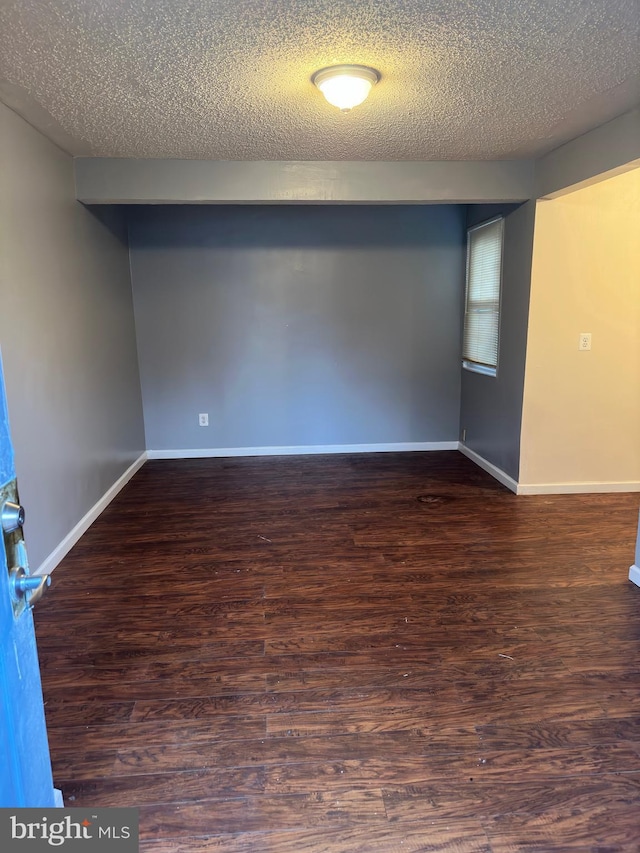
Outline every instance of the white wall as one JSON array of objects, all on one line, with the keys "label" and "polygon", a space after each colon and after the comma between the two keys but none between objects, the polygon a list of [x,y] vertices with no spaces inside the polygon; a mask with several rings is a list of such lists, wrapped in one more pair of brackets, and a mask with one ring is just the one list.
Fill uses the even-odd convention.
[{"label": "white wall", "polygon": [[126,234],[113,216],[109,227],[75,200],[73,161],[9,109],[0,104],[0,335],[20,494],[28,515],[25,531],[32,569],[37,567],[143,451],[144,441]]},{"label": "white wall", "polygon": [[[521,445],[520,485],[525,491],[534,486],[545,492],[564,485],[577,489],[640,488],[640,169],[636,169],[558,198],[537,203]],[[579,333],[592,333],[592,351],[578,351]]]}]

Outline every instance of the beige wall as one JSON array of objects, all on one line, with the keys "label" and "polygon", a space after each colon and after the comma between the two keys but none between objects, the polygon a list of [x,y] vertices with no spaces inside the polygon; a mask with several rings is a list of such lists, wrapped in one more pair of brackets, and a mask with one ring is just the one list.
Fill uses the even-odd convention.
[{"label": "beige wall", "polygon": [[[528,485],[581,484],[640,487],[640,168],[558,198],[537,202],[521,444],[520,484],[524,492]],[[592,332],[592,351],[578,351],[579,333]]]}]

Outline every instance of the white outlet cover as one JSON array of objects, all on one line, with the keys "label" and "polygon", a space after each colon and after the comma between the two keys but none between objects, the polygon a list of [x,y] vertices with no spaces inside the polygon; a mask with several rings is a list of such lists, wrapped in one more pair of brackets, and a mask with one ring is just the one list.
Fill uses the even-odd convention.
[{"label": "white outlet cover", "polygon": [[579,350],[586,351],[591,349],[591,340],[592,336],[591,333],[580,333],[579,338]]},{"label": "white outlet cover", "polygon": [[199,416],[199,425],[203,427],[209,425],[209,420],[208,413],[200,413]]}]

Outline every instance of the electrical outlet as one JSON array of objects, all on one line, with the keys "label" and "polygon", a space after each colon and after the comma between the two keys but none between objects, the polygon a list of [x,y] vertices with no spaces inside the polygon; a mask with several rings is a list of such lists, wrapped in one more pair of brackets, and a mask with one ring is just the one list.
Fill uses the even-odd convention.
[{"label": "electrical outlet", "polygon": [[591,341],[592,337],[591,333],[580,333],[579,338],[579,351],[586,351],[591,350]]},{"label": "electrical outlet", "polygon": [[461,436],[461,441],[464,442],[466,441],[466,429],[462,429]]},{"label": "electrical outlet", "polygon": [[210,426],[209,425],[209,418],[208,413],[200,413],[199,416],[199,426],[204,427]]}]

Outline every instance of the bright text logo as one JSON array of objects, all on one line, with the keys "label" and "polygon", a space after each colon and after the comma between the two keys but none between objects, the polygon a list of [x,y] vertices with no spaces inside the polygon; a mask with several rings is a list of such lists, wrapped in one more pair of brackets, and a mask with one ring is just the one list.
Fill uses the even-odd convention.
[{"label": "bright text logo", "polygon": [[25,823],[19,820],[13,813],[10,817],[11,827],[11,840],[33,840],[37,839],[46,840],[50,846],[61,846],[68,840],[82,839],[87,840],[94,837],[88,832],[93,823],[86,818],[81,823],[72,821],[68,814],[62,821],[50,822],[47,817],[43,816],[40,822],[33,822]]},{"label": "bright text logo", "polygon": [[138,809],[116,808],[94,809],[90,810],[49,808],[45,809],[23,808],[9,809],[0,807],[0,849],[18,853],[36,853],[54,848],[71,853],[138,853]]}]

